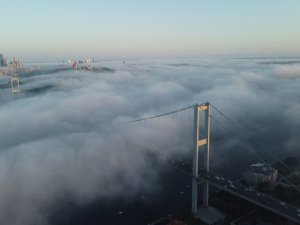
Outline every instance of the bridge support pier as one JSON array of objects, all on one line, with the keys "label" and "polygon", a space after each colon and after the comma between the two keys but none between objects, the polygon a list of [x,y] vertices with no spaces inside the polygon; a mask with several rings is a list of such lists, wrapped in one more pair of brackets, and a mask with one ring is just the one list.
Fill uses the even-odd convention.
[{"label": "bridge support pier", "polygon": [[[198,186],[197,179],[199,171],[199,148],[204,145],[204,163],[203,168],[205,172],[209,172],[209,163],[210,141],[210,106],[208,102],[204,105],[195,105],[194,110],[194,142],[193,146],[194,150],[193,155],[193,167],[192,190],[192,212],[195,216],[198,211],[197,205],[198,203]],[[207,181],[202,184],[203,195],[202,196],[202,207],[207,208],[209,200],[209,185]],[[201,111],[205,112],[205,130],[202,135],[200,132],[200,115]]]}]

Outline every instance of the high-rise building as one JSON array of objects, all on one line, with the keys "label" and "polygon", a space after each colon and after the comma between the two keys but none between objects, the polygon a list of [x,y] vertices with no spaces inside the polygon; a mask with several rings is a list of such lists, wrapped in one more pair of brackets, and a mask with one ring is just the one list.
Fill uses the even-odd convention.
[{"label": "high-rise building", "polygon": [[4,57],[3,54],[0,54],[0,66],[3,66]]},{"label": "high-rise building", "polygon": [[7,66],[7,62],[8,62],[6,58],[5,59],[3,54],[0,54],[0,66]]}]

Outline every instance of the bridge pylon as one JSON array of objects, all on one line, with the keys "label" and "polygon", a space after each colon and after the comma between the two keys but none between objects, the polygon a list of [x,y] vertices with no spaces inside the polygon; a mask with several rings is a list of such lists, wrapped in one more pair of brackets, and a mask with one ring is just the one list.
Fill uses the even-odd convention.
[{"label": "bridge pylon", "polygon": [[[204,158],[203,163],[203,168],[205,172],[209,172],[209,164],[210,142],[210,105],[207,101],[207,103],[200,105],[195,104],[194,111],[194,130],[193,153],[193,167],[192,190],[192,213],[195,215],[198,211],[197,205],[198,199],[198,184],[197,180],[199,171],[199,150],[203,145],[204,154],[202,154]],[[209,186],[208,182],[205,182],[201,184],[202,186],[203,193],[202,203],[202,207],[206,208],[208,207],[209,193]],[[204,123],[204,130],[200,130],[200,122],[201,115],[200,117],[201,112],[205,112]]]}]

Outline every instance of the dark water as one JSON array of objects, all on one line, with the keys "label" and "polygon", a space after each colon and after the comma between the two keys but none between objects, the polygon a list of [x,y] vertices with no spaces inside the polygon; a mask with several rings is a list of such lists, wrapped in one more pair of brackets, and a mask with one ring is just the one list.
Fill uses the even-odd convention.
[{"label": "dark water", "polygon": [[[79,205],[65,199],[57,203],[57,207],[53,207],[52,213],[49,218],[51,225],[80,225],[85,224],[94,225],[98,224],[109,225],[139,225],[148,224],[161,217],[180,212],[190,207],[191,203],[191,177],[165,161],[160,161],[150,157],[151,167],[159,172],[159,180],[157,184],[158,189],[149,191],[142,190],[133,197],[126,198],[126,190],[123,196],[116,197],[112,199],[98,199],[86,205]],[[240,178],[244,170],[252,162],[251,157],[243,160],[235,161],[222,167],[214,167],[214,162],[211,162],[211,170],[220,175],[235,180]],[[180,157],[178,159],[191,164],[192,155],[188,154]],[[215,190],[211,185],[210,190]],[[235,168],[239,168],[237,171]]]},{"label": "dark water", "polygon": [[[99,224],[112,225],[116,225],[120,224],[125,225],[132,225],[147,224],[159,218],[183,209],[189,207],[191,196],[191,179],[189,176],[174,168],[165,162],[164,164],[159,165],[165,167],[161,172],[158,184],[159,189],[151,191],[141,191],[135,195],[132,199],[126,199],[123,197],[119,197],[112,199],[99,199],[87,205],[78,205],[66,200],[59,202],[57,207],[54,207],[54,213],[49,218],[51,224],[56,225],[80,225],[85,224],[94,225]],[[123,196],[127,196],[125,192]]]}]

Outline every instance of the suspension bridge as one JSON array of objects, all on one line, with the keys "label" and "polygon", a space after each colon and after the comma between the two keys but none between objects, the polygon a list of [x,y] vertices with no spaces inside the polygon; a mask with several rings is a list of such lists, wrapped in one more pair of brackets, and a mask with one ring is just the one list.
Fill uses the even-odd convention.
[{"label": "suspension bridge", "polygon": [[[192,177],[192,189],[191,204],[192,212],[195,216],[198,211],[198,207],[207,208],[209,205],[209,185],[216,187],[264,209],[296,223],[300,225],[300,209],[292,205],[248,187],[240,183],[234,182],[213,172],[210,171],[210,145],[211,121],[220,128],[231,134],[228,128],[215,116],[211,112],[212,108],[216,114],[225,119],[233,126],[242,131],[240,134],[246,136],[245,128],[237,122],[227,116],[219,109],[215,106],[209,103],[196,104],[158,115],[145,117],[140,119],[130,120],[126,122],[118,122],[114,124],[120,127],[124,130],[124,125],[128,126],[133,130],[135,130],[134,135],[138,135],[145,132],[145,128],[150,137],[148,141],[144,138],[145,144],[148,148],[170,148],[170,144],[174,148],[178,148],[179,153],[183,149],[189,149],[192,153],[192,165],[168,156],[168,160],[172,165],[186,173]],[[260,153],[252,149],[253,156],[261,162],[265,162],[269,163],[270,159],[281,164],[286,170],[293,171],[290,167],[267,148],[252,137],[247,139],[259,148]],[[289,185],[297,191],[300,189],[281,174],[282,179]],[[201,187],[201,203],[198,204],[199,184]],[[158,147],[158,141],[161,145]]]}]

